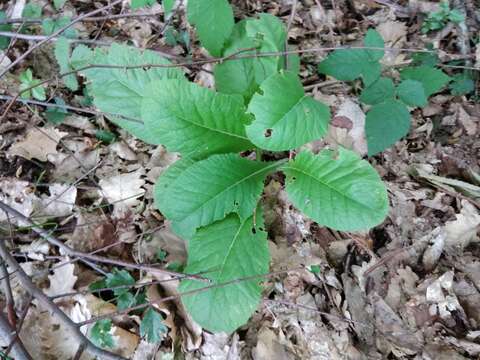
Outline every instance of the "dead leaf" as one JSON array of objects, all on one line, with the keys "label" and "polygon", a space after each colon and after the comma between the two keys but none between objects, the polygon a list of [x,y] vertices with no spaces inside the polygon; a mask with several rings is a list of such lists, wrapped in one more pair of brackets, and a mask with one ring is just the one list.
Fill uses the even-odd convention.
[{"label": "dead leaf", "polygon": [[364,128],[365,124],[365,115],[359,105],[350,99],[346,99],[340,106],[331,123],[327,137],[333,140],[333,143],[352,149],[361,155],[367,155],[367,147]]},{"label": "dead leaf", "polygon": [[[34,193],[30,183],[25,181],[19,180],[15,178],[4,178],[0,180],[0,200],[21,213],[28,218],[32,214],[34,207],[38,200],[38,198]],[[0,211],[0,222],[5,222],[8,218],[14,224],[23,225],[27,225],[23,222],[15,217],[8,217],[4,211]]]},{"label": "dead leaf", "polygon": [[278,341],[278,337],[271,329],[264,327],[260,329],[257,340],[257,344],[252,350],[252,356],[254,360],[271,360],[269,359],[287,360],[294,359],[291,354],[288,354],[284,345],[283,345]]},{"label": "dead leaf", "polygon": [[77,278],[74,274],[75,265],[72,263],[65,263],[58,267],[54,270],[53,274],[48,276],[50,283],[50,287],[44,291],[49,296],[55,296],[72,292],[74,288]]},{"label": "dead leaf", "polygon": [[461,200],[462,208],[460,212],[457,216],[456,220],[447,222],[445,226],[446,234],[445,244],[447,249],[457,252],[463,252],[464,248],[470,244],[471,242],[478,241],[477,232],[480,226],[480,215],[477,209],[469,202],[465,200]]},{"label": "dead leaf", "polygon": [[60,139],[68,134],[51,127],[47,126],[43,128],[32,127],[28,130],[25,138],[22,140],[12,145],[7,154],[14,156],[20,156],[30,160],[34,158],[44,162],[48,160],[48,155],[54,155],[58,153],[56,149]]},{"label": "dead leaf", "polygon": [[142,197],[145,193],[145,189],[141,187],[145,185],[145,180],[141,179],[141,176],[145,174],[143,169],[138,170],[133,172],[114,176],[100,180],[99,184],[101,188],[100,194],[104,196],[110,204],[114,204],[114,207],[135,207],[139,202],[138,198]]},{"label": "dead leaf", "polygon": [[60,217],[67,216],[71,214],[75,205],[77,190],[75,186],[64,184],[52,184],[49,187],[50,196],[43,195],[36,208],[36,214],[49,217]]}]

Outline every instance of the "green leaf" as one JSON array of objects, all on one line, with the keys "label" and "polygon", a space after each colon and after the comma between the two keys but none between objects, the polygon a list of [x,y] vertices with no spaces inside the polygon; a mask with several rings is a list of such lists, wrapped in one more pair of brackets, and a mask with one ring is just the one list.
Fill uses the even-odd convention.
[{"label": "green leaf", "polygon": [[95,137],[99,140],[105,143],[109,144],[114,142],[116,138],[115,134],[112,133],[112,132],[104,130],[97,130],[95,133]]},{"label": "green leaf", "polygon": [[[412,61],[413,59],[412,65],[417,66],[424,65],[429,67],[433,67],[437,65],[440,61],[438,55],[434,52],[418,52],[420,53],[416,53],[412,54]],[[434,48],[432,44],[427,44],[426,46],[426,50],[433,50]]]},{"label": "green leaf", "polygon": [[380,224],[388,213],[388,199],[386,189],[375,169],[366,161],[361,159],[356,153],[339,147],[338,155],[328,150],[324,150],[316,156],[306,150],[299,154],[283,168],[287,176],[286,190],[289,199],[296,207],[321,225],[344,231],[364,230]]},{"label": "green leaf", "polygon": [[[214,71],[216,86],[220,92],[242,95],[248,101],[264,80],[268,77],[275,74],[280,70],[285,68],[285,56],[254,57],[256,51],[263,52],[278,52],[284,50],[286,39],[286,31],[282,22],[275,17],[268,14],[260,14],[259,19],[245,19],[235,25],[231,36],[225,46],[223,56],[230,56],[237,53],[240,59],[228,60],[216,65]],[[299,56],[294,54],[288,56],[288,70],[295,73],[299,71]],[[254,49],[249,51],[245,49]]]},{"label": "green leaf", "polygon": [[173,9],[175,4],[175,0],[163,0],[162,2],[166,18],[167,17],[169,17]]},{"label": "green leaf", "polygon": [[26,70],[19,74],[19,80],[23,83],[30,85],[30,84],[33,80],[33,74],[30,68],[27,68]]},{"label": "green leaf", "polygon": [[461,11],[454,9],[452,9],[449,13],[448,18],[451,22],[458,23],[465,21],[465,17]]},{"label": "green leaf", "polygon": [[[243,96],[248,99],[252,96],[258,87],[255,77],[254,63],[256,59],[252,58],[245,58],[225,61],[216,65],[214,69],[215,83],[217,90],[223,93],[230,94],[238,94]],[[230,56],[236,53],[241,49],[246,49],[253,48],[255,44],[254,40],[248,37],[246,31],[247,20],[243,20],[236,24],[233,29],[231,37],[227,43],[224,51],[223,56]],[[250,51],[248,52],[243,52],[242,55],[252,55],[255,53]]]},{"label": "green leaf", "polygon": [[[131,286],[135,284],[134,278],[125,270],[121,270],[113,269],[112,273],[107,274],[106,279],[106,283],[107,287],[127,286]],[[113,291],[115,296],[119,296],[129,291],[128,287],[123,288],[115,289]]]},{"label": "green leaf", "polygon": [[327,131],[330,114],[328,107],[310,97],[305,95],[302,84],[296,74],[284,72],[268,77],[261,86],[261,92],[254,95],[247,110],[255,116],[255,120],[246,129],[248,137],[257,146],[263,149],[277,151],[287,150],[296,148],[310,141],[321,138]]},{"label": "green leaf", "polygon": [[[71,23],[71,18],[67,16],[63,16],[57,19],[47,18],[42,21],[42,27],[44,35],[50,35]],[[63,32],[62,35],[68,38],[76,38],[77,34],[76,30],[72,27],[70,27]]]},{"label": "green leaf", "polygon": [[104,348],[113,348],[115,345],[115,341],[113,336],[111,332],[112,328],[112,323],[110,319],[104,319],[96,322],[92,328],[90,332],[90,338],[93,343],[98,346]]},{"label": "green leaf", "polygon": [[[368,86],[374,82],[380,77],[381,71],[381,67],[379,60],[383,57],[384,51],[380,50],[366,49],[339,49],[332,53],[318,65],[318,72],[332,76],[337,79],[345,81],[353,81],[361,76],[366,86]],[[370,47],[383,47],[383,40],[379,34],[374,30],[369,30],[366,35],[365,40],[365,46]]]},{"label": "green leaf", "polygon": [[159,186],[155,188],[155,204],[168,219],[185,224],[191,229],[195,229],[221,219],[231,212],[237,212],[242,219],[250,216],[255,208],[262,191],[264,178],[279,166],[277,162],[271,163],[251,161],[234,154],[219,154],[195,163],[179,174],[164,191],[159,197]]},{"label": "green leaf", "polygon": [[146,6],[151,6],[158,2],[155,0],[132,0],[131,3],[131,8],[134,9],[135,9]]},{"label": "green leaf", "polygon": [[[149,69],[139,68],[130,69],[114,68],[94,68],[82,71],[90,82],[89,92],[94,98],[94,104],[100,111],[123,116],[132,120],[113,115],[108,116],[110,120],[145,142],[152,144],[160,144],[159,139],[148,131],[141,121],[141,103],[146,94],[146,86],[153,81],[163,79],[183,79],[183,72],[176,68],[169,68],[153,67]],[[156,53],[147,50],[143,52],[138,49],[113,43],[109,49],[98,49],[93,53],[83,46],[77,46],[72,54],[71,65],[77,68],[90,64],[99,64],[119,66],[133,66],[147,64],[169,65],[169,61],[160,57]]]},{"label": "green leaf", "polygon": [[[40,101],[45,101],[47,97],[46,96],[46,92],[44,87],[42,85],[38,86],[35,86],[35,87],[31,89],[31,93],[34,98]],[[40,83],[40,80],[34,80],[31,84],[32,86],[37,84]]]},{"label": "green leaf", "polygon": [[[65,73],[74,70],[70,64],[70,45],[68,39],[64,37],[59,37],[55,44],[55,48],[54,52],[56,60],[59,65],[61,73]],[[64,83],[70,90],[74,91],[78,90],[78,83],[75,74],[71,74],[62,78]]]},{"label": "green leaf", "polygon": [[[0,36],[0,50],[6,49],[10,43],[10,38],[2,36]],[[4,25],[0,25],[0,31],[10,31],[12,28],[13,27],[9,24],[2,24]],[[6,20],[7,18],[5,11],[0,11],[0,20]]]},{"label": "green leaf", "polygon": [[66,117],[68,113],[68,112],[65,107],[65,101],[61,98],[57,97],[54,99],[56,105],[60,105],[57,107],[49,107],[44,113],[45,118],[50,122],[57,125],[62,123]]},{"label": "green leaf", "polygon": [[54,0],[54,6],[56,10],[60,10],[63,7],[67,0]]},{"label": "green leaf", "polygon": [[428,100],[425,94],[425,90],[422,83],[418,81],[414,80],[404,80],[398,85],[397,90],[397,94],[400,100],[406,104],[413,107],[422,107],[427,105]]},{"label": "green leaf", "polygon": [[194,83],[176,80],[165,80],[153,82],[147,87],[142,106],[142,118],[149,133],[172,152],[178,152],[187,157],[202,157],[206,155],[215,153],[236,152],[253,148],[245,133],[245,124],[250,120],[246,113],[241,96],[216,93]]},{"label": "green leaf", "polygon": [[452,81],[449,86],[450,92],[451,90],[452,95],[459,96],[468,94],[474,91],[475,89],[475,84],[472,78],[466,73],[462,73],[464,74],[459,74],[454,76]]},{"label": "green leaf", "polygon": [[388,100],[384,102],[373,106],[367,114],[365,128],[368,147],[368,155],[371,156],[376,154],[384,150],[392,145],[397,141],[407,134],[410,128],[410,114],[407,107],[399,101],[392,100]]},{"label": "green leaf", "polygon": [[[246,23],[246,33],[248,37],[252,39],[257,46],[257,51],[262,53],[267,52],[282,52],[285,48],[285,43],[287,35],[286,30],[282,22],[276,17],[269,14],[263,13],[259,15],[258,19],[248,19]],[[259,57],[254,62],[255,79],[258,84],[261,84],[265,79],[274,74],[279,70],[284,68],[284,56],[273,57],[275,56],[267,57]]]},{"label": "green leaf", "polygon": [[[254,223],[253,216],[241,221],[237,215],[232,214],[222,220],[200,229],[189,243],[188,252],[189,256],[188,265],[185,270],[186,274],[212,270],[204,275],[212,280],[212,286],[223,284],[246,277],[259,276],[255,279],[240,281],[187,295],[182,296],[183,302],[193,319],[203,327],[213,332],[224,332],[231,333],[246,322],[258,306],[261,296],[260,275],[268,273],[269,261],[269,256],[266,233],[262,229],[262,214],[256,213],[257,224]],[[194,291],[209,285],[204,282],[192,280],[183,280],[180,286],[180,292]]]},{"label": "green leaf", "polygon": [[395,92],[395,87],[393,81],[389,78],[381,77],[367,88],[363,90],[360,99],[363,103],[370,105],[374,105],[384,101],[388,99],[393,99]]},{"label": "green leaf", "polygon": [[132,293],[127,291],[119,295],[116,300],[118,310],[124,310],[129,308],[134,305],[135,305],[136,300],[133,294]]},{"label": "green leaf", "polygon": [[147,342],[151,343],[155,343],[159,341],[168,331],[167,327],[163,323],[163,319],[161,315],[157,311],[150,307],[145,313],[141,322],[140,327],[140,335],[145,338]]},{"label": "green leaf", "polygon": [[[377,31],[373,29],[369,29],[366,34],[364,41],[364,45],[367,47],[376,48],[384,48],[385,44],[383,39]],[[378,61],[382,59],[384,55],[384,50],[366,49],[366,52],[370,59],[374,61]]]},{"label": "green leaf", "polygon": [[29,2],[24,8],[22,12],[22,17],[29,18],[38,18],[41,16],[42,12],[42,7],[38,4],[31,2]]},{"label": "green leaf", "polygon": [[214,56],[220,56],[225,42],[229,37],[232,31],[234,24],[233,10],[227,0],[189,0],[187,6],[187,11],[188,21],[195,27],[202,45]]},{"label": "green leaf", "polygon": [[405,69],[400,73],[402,80],[408,80],[406,79],[415,80],[421,82],[424,88],[426,97],[428,98],[433,94],[441,90],[451,79],[451,78],[442,71],[438,69],[426,66],[419,66],[417,67],[410,67]]}]

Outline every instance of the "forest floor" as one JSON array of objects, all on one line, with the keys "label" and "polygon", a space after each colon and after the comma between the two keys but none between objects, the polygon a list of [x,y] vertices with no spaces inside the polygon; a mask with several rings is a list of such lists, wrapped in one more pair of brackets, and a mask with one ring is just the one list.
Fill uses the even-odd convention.
[{"label": "forest floor", "polygon": [[[365,233],[345,233],[320,227],[292,207],[286,197],[281,178],[268,178],[264,194],[266,222],[271,253],[271,271],[279,274],[265,278],[262,303],[248,323],[232,334],[213,334],[202,330],[184,311],[178,299],[155,306],[163,314],[165,330],[161,341],[151,345],[140,336],[138,312],[114,317],[115,352],[131,359],[412,359],[476,359],[480,357],[480,117],[478,78],[480,55],[480,2],[473,0],[453,0],[451,6],[467,16],[460,24],[448,23],[440,31],[421,32],[427,14],[437,11],[440,3],[423,1],[271,0],[233,0],[237,20],[263,12],[271,13],[288,24],[289,41],[298,49],[325,48],[360,44],[368,28],[376,28],[388,47],[400,49],[426,49],[432,44],[449,76],[463,73],[463,66],[473,69],[474,89],[467,94],[454,96],[447,89],[433,96],[425,108],[413,110],[411,132],[394,146],[369,159],[387,185],[391,208],[384,223]],[[72,107],[57,126],[50,121],[44,102],[16,103],[7,108],[20,85],[19,74],[29,67],[37,79],[49,79],[59,72],[49,41],[30,54],[0,80],[0,200],[5,201],[73,249],[131,263],[173,266],[186,262],[185,242],[176,236],[153,205],[152,187],[158,175],[179,157],[163,148],[144,144],[110,122],[94,108],[83,91],[71,92],[57,82],[46,86],[49,101],[59,97]],[[75,322],[118,311],[112,292],[99,294],[89,291],[89,285],[122,266],[77,261],[33,232],[31,224],[0,212],[0,233],[14,258],[45,294],[56,299],[55,304]],[[181,8],[176,9],[166,28],[161,4],[133,11],[126,0],[120,5],[99,14],[104,20],[79,22],[75,26],[79,38],[92,40],[92,46],[115,41],[168,54],[173,59],[205,56]],[[316,71],[316,66],[329,52],[319,51],[302,55],[300,75],[306,91],[329,106],[334,117],[327,140],[310,144],[313,149],[337,143],[365,153],[365,135],[357,126],[365,122],[365,109],[359,105],[357,85],[325,77]],[[15,275],[10,276],[14,304],[2,285],[2,308],[21,323],[20,337],[27,350],[37,359],[72,359],[77,352],[78,339],[69,335],[67,326],[28,295],[28,291]],[[178,281],[163,282],[169,277],[146,267],[130,271],[135,282],[149,301],[178,294]],[[40,24],[32,23],[26,37],[9,38],[10,47],[0,53],[0,70],[19,57],[43,36]],[[58,12],[48,0],[38,0],[44,18],[61,12],[76,16],[104,6],[104,1],[68,0]],[[215,87],[210,64],[187,69],[188,78],[207,87]],[[408,52],[388,50],[383,61],[391,72],[412,60]],[[22,13],[26,1],[11,0],[0,3],[0,11]],[[155,16],[110,18],[109,14],[151,12]],[[308,271],[311,265],[318,266],[319,272]],[[80,359],[93,359],[87,352]],[[19,31],[17,23],[9,31]]]}]

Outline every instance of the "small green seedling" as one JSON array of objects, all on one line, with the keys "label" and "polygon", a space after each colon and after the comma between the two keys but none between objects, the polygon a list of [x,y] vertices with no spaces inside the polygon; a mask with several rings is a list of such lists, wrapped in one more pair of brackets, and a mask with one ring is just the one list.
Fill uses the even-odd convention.
[{"label": "small green seedling", "polygon": [[435,12],[429,13],[427,17],[422,24],[421,31],[425,34],[431,31],[441,30],[450,22],[455,23],[459,23],[465,20],[464,15],[458,10],[450,8],[448,1],[444,1],[440,3],[440,9]]},{"label": "small green seedling", "polygon": [[[46,93],[44,85],[36,86],[41,81],[33,78],[33,74],[30,67],[20,74],[19,79],[21,83],[20,86],[20,91],[23,91],[21,94],[21,98],[28,99],[32,97],[32,96],[36,99],[42,101],[46,100]],[[33,87],[32,89],[25,91],[23,90]]]}]

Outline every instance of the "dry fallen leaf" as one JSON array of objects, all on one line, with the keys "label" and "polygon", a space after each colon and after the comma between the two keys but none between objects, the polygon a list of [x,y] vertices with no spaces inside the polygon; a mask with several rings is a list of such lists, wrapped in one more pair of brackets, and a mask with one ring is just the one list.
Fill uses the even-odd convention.
[{"label": "dry fallen leaf", "polygon": [[347,98],[340,106],[332,121],[329,131],[328,138],[332,139],[333,143],[352,149],[361,155],[367,155],[367,147],[364,128],[365,126],[365,114],[358,104]]},{"label": "dry fallen leaf", "polygon": [[49,155],[54,155],[58,153],[56,149],[59,142],[67,133],[58,130],[52,127],[46,127],[42,128],[32,127],[27,132],[26,137],[22,140],[12,145],[8,152],[10,155],[23,157],[29,160],[33,158],[43,161],[47,161]]},{"label": "dry fallen leaf", "polygon": [[457,216],[456,220],[447,222],[445,226],[446,234],[445,242],[447,249],[461,253],[465,247],[474,241],[478,241],[477,232],[480,227],[480,215],[477,209],[469,202],[465,200],[461,200],[462,208],[460,212]]},{"label": "dry fallen leaf", "polygon": [[145,184],[145,180],[141,179],[141,177],[144,173],[143,168],[130,173],[122,174],[100,180],[99,184],[101,188],[101,194],[106,198],[109,203],[114,204],[114,207],[118,206],[121,207],[135,207],[139,202],[138,198],[144,195],[146,190],[141,187]]},{"label": "dry fallen leaf", "polygon": [[[24,216],[29,217],[32,213],[35,205],[38,200],[37,196],[34,193],[30,183],[28,182],[19,180],[15,178],[4,178],[0,180],[0,200],[11,207],[23,214]],[[13,217],[7,217],[4,211],[0,211],[0,222],[7,221],[8,218],[13,224],[25,225],[22,221]]]},{"label": "dry fallen leaf", "polygon": [[54,270],[53,274],[48,276],[50,283],[49,288],[45,290],[46,295],[51,296],[55,296],[72,292],[74,289],[75,283],[77,279],[77,275],[74,275],[75,264],[71,263],[65,263],[58,267]]}]

